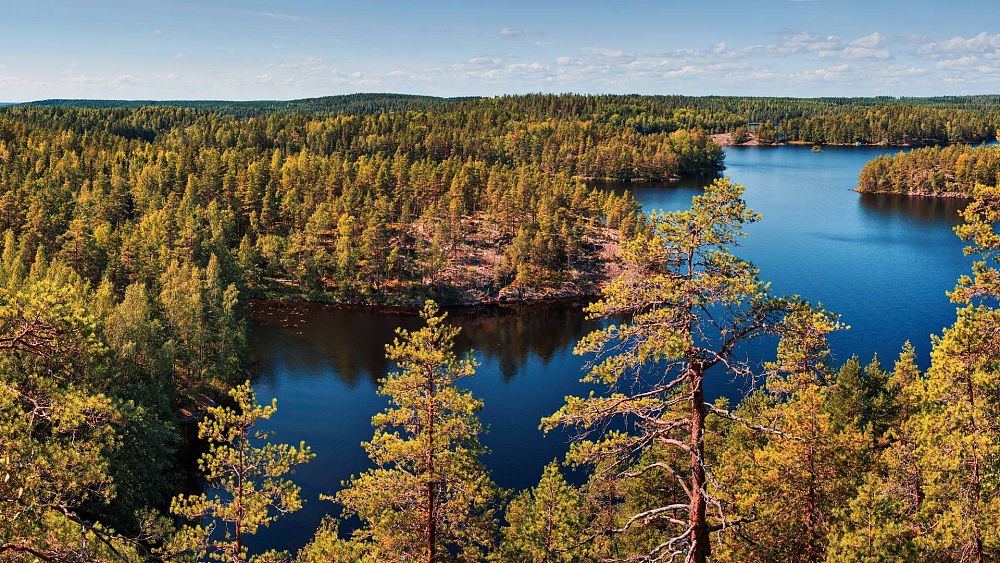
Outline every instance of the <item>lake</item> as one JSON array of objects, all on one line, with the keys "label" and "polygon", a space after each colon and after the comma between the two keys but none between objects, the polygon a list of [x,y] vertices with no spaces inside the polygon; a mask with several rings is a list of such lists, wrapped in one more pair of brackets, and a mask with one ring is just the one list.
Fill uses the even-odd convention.
[{"label": "lake", "polygon": [[[725,175],[746,186],[745,199],[764,219],[748,228],[748,237],[738,253],[756,264],[777,293],[798,294],[839,314],[852,329],[831,336],[831,344],[838,363],[857,353],[865,363],[876,353],[889,367],[907,338],[917,347],[923,367],[928,363],[930,336],[953,322],[955,308],[945,294],[970,264],[951,228],[959,222],[960,201],[856,194],[853,190],[859,172],[867,160],[895,149],[831,147],[814,154],[808,146],[727,148]],[[386,404],[375,392],[376,381],[387,369],[383,351],[397,326],[418,327],[414,316],[339,309],[309,304],[277,304],[257,308],[251,326],[251,341],[257,359],[255,388],[262,403],[276,396],[280,410],[263,428],[275,432],[278,440],[293,443],[305,440],[318,456],[293,477],[303,490],[306,507],[262,531],[249,542],[252,549],[272,548],[296,550],[308,541],[323,515],[334,512],[335,505],[318,500],[319,493],[335,493],[344,479],[369,467],[360,443],[373,435],[369,419]],[[486,403],[480,417],[490,430],[482,439],[491,452],[484,460],[501,487],[524,488],[536,483],[544,464],[566,452],[567,437],[559,432],[545,437],[538,429],[539,420],[562,406],[564,395],[586,393],[591,388],[578,383],[586,359],[571,355],[575,342],[596,325],[585,320],[579,303],[452,312],[452,318],[464,328],[458,346],[474,350],[480,365],[477,375],[462,382]],[[685,208],[700,190],[700,183],[606,186],[631,191],[647,210]],[[707,384],[710,396],[740,397],[745,383],[717,377]],[[753,360],[769,359],[774,345],[749,348]]]}]

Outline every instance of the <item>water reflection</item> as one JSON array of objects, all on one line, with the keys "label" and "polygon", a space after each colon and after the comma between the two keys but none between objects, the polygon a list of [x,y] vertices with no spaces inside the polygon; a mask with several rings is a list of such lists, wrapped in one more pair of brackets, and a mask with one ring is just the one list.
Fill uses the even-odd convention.
[{"label": "water reflection", "polygon": [[584,302],[574,303],[555,303],[525,307],[494,307],[483,310],[459,310],[451,313],[451,319],[463,328],[456,343],[461,350],[472,349],[497,363],[504,381],[508,382],[521,371],[531,357],[537,357],[543,368],[548,367],[556,355],[569,349],[586,333],[595,327],[594,323],[587,321],[583,312]]},{"label": "water reflection", "polygon": [[896,218],[901,217],[927,224],[940,223],[956,225],[962,221],[959,214],[967,204],[967,200],[956,198],[937,198],[929,197],[863,193],[858,196],[859,205],[868,218],[875,220],[882,218]]},{"label": "water reflection", "polygon": [[[252,338],[258,361],[266,363],[279,356],[289,368],[302,373],[330,372],[352,390],[363,379],[374,386],[390,367],[385,358],[385,345],[393,340],[397,326],[413,330],[421,325],[416,315],[403,313],[383,313],[311,303],[256,301],[251,304]],[[463,329],[456,341],[456,347],[462,354],[472,349],[482,358],[497,365],[503,380],[507,382],[520,372],[531,358],[537,358],[544,369],[558,353],[566,351],[597,324],[586,320],[583,310],[586,303],[581,301],[539,304],[530,306],[496,306],[449,310],[449,320]]]},{"label": "water reflection", "polygon": [[413,315],[393,314],[340,308],[313,303],[256,301],[251,304],[251,318],[255,325],[252,330],[253,344],[259,362],[266,363],[279,357],[288,368],[299,373],[333,372],[339,380],[353,390],[362,378],[373,383],[386,372],[385,345],[392,341],[396,327],[416,328],[419,320]]}]

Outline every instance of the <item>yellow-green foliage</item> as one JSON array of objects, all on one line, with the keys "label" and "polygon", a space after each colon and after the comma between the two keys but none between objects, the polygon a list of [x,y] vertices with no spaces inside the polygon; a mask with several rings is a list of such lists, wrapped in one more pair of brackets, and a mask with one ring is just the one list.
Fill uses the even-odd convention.
[{"label": "yellow-green foliage", "polygon": [[389,398],[390,407],[373,417],[374,437],[363,445],[375,467],[348,480],[336,497],[348,516],[357,516],[363,524],[353,535],[354,540],[382,560],[447,560],[454,553],[462,560],[484,559],[495,543],[498,490],[478,458],[486,451],[478,440],[483,429],[477,415],[483,403],[455,384],[458,379],[474,375],[476,362],[470,357],[459,358],[454,351],[454,339],[460,329],[448,324],[433,302],[428,302],[420,315],[427,325],[416,331],[398,330],[398,338],[387,347],[387,358],[399,368],[380,382],[379,393]]},{"label": "yellow-green foliage", "polygon": [[[703,382],[712,367],[734,375],[743,373],[732,352],[741,343],[771,332],[796,328],[782,324],[783,316],[806,305],[797,300],[774,297],[758,278],[756,268],[731,253],[743,234],[743,225],[759,219],[742,198],[743,187],[721,178],[694,197],[691,209],[649,215],[649,229],[639,233],[625,248],[626,269],[603,290],[602,298],[587,308],[592,318],[625,319],[592,332],[579,342],[576,353],[597,355],[597,360],[583,381],[607,387],[607,393],[584,398],[570,397],[559,411],[541,422],[545,430],[567,425],[594,437],[572,443],[568,461],[601,469],[591,480],[592,489],[609,491],[608,516],[595,515],[596,536],[623,536],[623,540],[605,539],[602,556],[667,558],[689,552],[693,561],[704,561],[710,551],[710,533],[726,526],[727,514],[708,486],[705,446],[706,418],[710,413],[731,417],[727,410],[704,403]],[[635,491],[618,503],[615,492]],[[609,423],[629,429],[607,431]]]},{"label": "yellow-green foliage", "polygon": [[296,466],[306,463],[315,456],[303,442],[297,447],[269,442],[269,434],[254,428],[260,421],[269,419],[277,409],[275,399],[268,405],[257,404],[255,395],[248,382],[232,389],[230,393],[235,409],[224,406],[210,408],[206,417],[199,425],[199,438],[209,443],[208,450],[199,460],[199,468],[212,492],[174,497],[170,512],[197,523],[184,528],[170,540],[163,553],[173,559],[212,560],[231,562],[248,561],[262,562],[281,559],[281,554],[270,552],[249,556],[245,544],[246,538],[253,535],[262,527],[267,527],[281,515],[296,511],[302,506],[299,487],[288,478]]},{"label": "yellow-green foliage", "polygon": [[539,483],[531,490],[523,491],[513,498],[507,508],[506,516],[507,526],[503,528],[501,542],[492,559],[498,561],[533,561],[569,562],[586,561],[593,557],[590,539],[587,532],[588,519],[584,507],[584,498],[579,490],[566,482],[556,462],[551,462],[544,469]]}]

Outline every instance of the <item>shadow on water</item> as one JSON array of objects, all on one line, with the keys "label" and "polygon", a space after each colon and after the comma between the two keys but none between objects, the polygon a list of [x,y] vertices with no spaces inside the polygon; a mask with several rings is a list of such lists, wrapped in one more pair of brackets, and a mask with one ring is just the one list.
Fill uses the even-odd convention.
[{"label": "shadow on water", "polygon": [[900,217],[926,224],[948,224],[953,226],[961,223],[960,212],[967,206],[967,201],[959,198],[942,198],[863,193],[858,195],[859,204],[868,219],[873,221],[886,220],[896,220]]},{"label": "shadow on water", "polygon": [[451,320],[463,328],[457,340],[457,348],[464,350],[474,350],[497,364],[504,381],[508,382],[525,367],[530,358],[536,357],[543,368],[548,367],[556,355],[569,349],[586,333],[597,327],[596,323],[586,320],[583,302],[564,302],[516,307],[491,307],[481,310],[459,310],[451,313]]},{"label": "shadow on water", "polygon": [[350,389],[356,388],[361,380],[373,383],[386,372],[385,345],[391,342],[397,327],[414,328],[418,326],[418,319],[412,315],[385,313],[353,309],[345,309],[313,303],[254,302],[251,309],[253,347],[258,362],[265,364],[279,360],[296,373],[332,373]]},{"label": "shadow on water", "polygon": [[[253,322],[252,339],[257,361],[267,363],[279,357],[300,374],[328,370],[352,390],[362,378],[374,387],[390,368],[385,358],[385,345],[392,342],[397,328],[415,329],[422,326],[416,314],[375,312],[314,303],[257,301],[251,307],[251,318]],[[491,363],[496,363],[505,383],[516,376],[531,358],[537,358],[543,367],[548,365],[556,354],[571,348],[583,335],[596,327],[596,323],[586,320],[583,309],[587,303],[581,301],[537,304],[529,306],[495,306],[449,310],[450,321],[463,329],[456,341],[456,348],[461,353],[474,351]]]}]

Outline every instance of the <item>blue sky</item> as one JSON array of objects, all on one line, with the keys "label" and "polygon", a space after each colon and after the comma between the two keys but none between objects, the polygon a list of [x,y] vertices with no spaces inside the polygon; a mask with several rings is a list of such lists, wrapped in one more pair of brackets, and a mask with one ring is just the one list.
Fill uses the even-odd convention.
[{"label": "blue sky", "polygon": [[285,99],[356,92],[398,92],[453,96],[537,92],[652,93],[815,96],[842,95],[932,95],[1000,92],[1000,1],[851,0],[655,1],[421,1],[173,0],[92,1],[0,0],[0,101],[25,101],[46,98],[200,99]]}]

